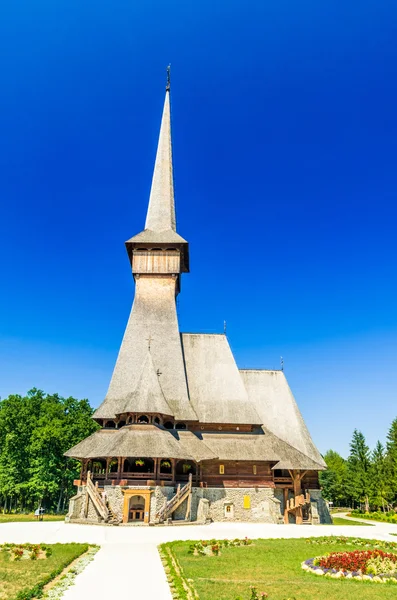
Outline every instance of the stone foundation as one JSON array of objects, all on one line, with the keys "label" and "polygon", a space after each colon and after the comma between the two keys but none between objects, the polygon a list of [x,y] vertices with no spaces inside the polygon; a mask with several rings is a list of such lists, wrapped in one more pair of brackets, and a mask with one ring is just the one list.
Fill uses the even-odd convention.
[{"label": "stone foundation", "polygon": [[[283,490],[270,488],[192,488],[192,496],[190,521],[203,523],[208,521],[221,522],[233,521],[269,523],[283,523],[284,506],[283,497]],[[105,490],[109,506],[115,516],[122,520],[124,498],[123,489],[136,490],[138,495],[140,489],[151,490],[149,523],[154,523],[156,514],[175,493],[175,488],[170,486],[157,486],[141,488],[137,487],[105,486]],[[86,488],[83,486],[78,488],[78,493],[70,501],[67,520],[91,523],[102,522],[86,492]],[[320,490],[310,490],[313,523],[331,523],[332,521],[326,504],[322,498]],[[187,498],[177,509],[172,517],[176,521],[186,520]]]}]

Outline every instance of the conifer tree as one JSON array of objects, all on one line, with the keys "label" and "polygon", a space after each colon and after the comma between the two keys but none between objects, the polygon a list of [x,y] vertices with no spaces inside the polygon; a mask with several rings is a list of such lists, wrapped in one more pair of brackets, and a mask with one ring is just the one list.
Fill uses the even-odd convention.
[{"label": "conifer tree", "polygon": [[350,454],[348,459],[349,481],[349,491],[353,499],[359,502],[364,502],[365,506],[365,511],[369,512],[370,474],[370,451],[363,434],[355,428],[350,446]]},{"label": "conifer tree", "polygon": [[388,483],[385,449],[379,440],[371,456],[370,477],[370,494],[371,504],[378,508],[382,508],[383,512],[390,496],[390,487]]},{"label": "conifer tree", "polygon": [[387,466],[388,480],[389,482],[391,495],[394,502],[397,502],[397,418],[395,418],[392,423],[388,432],[387,437],[386,449],[387,453],[386,460]]}]

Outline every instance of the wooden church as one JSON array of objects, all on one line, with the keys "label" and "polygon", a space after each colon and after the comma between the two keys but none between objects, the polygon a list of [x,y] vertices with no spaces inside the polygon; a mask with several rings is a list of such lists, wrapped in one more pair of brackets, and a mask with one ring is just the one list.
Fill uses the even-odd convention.
[{"label": "wooden church", "polygon": [[92,417],[102,428],[67,452],[67,456],[81,461],[81,476],[76,483],[78,490],[70,502],[68,520],[118,523],[141,522],[153,524],[177,520],[202,522],[232,520],[280,523],[289,522],[329,522],[329,515],[319,488],[318,472],[326,466],[313,442],[289,387],[283,371],[238,369],[226,335],[181,333],[178,324],[176,305],[182,274],[189,272],[189,244],[176,230],[170,114],[170,87],[168,79],[148,208],[144,230],[127,240],[126,247],[135,283],[135,297],[106,397]]}]

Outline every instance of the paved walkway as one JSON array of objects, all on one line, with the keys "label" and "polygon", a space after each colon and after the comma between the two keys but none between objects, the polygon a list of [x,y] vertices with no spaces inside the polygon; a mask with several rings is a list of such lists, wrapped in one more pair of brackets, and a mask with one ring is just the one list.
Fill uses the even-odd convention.
[{"label": "paved walkway", "polygon": [[[162,566],[157,551],[157,545],[163,542],[177,540],[245,537],[256,538],[294,538],[327,535],[337,535],[356,536],[397,541],[397,537],[389,535],[397,532],[397,526],[384,523],[376,523],[371,527],[332,526],[326,525],[308,526],[238,523],[215,523],[205,526],[187,526],[151,527],[138,526],[132,527],[115,527],[66,524],[62,522],[36,522],[32,523],[14,523],[0,524],[0,543],[7,542],[21,543],[25,542],[38,543],[42,542],[47,543],[86,542],[98,544],[101,548],[94,560],[76,579],[76,584],[64,594],[64,600],[83,600],[88,597],[97,600],[110,600],[118,595],[126,596],[132,600],[170,600],[171,596]],[[339,517],[348,518],[343,513]]]}]

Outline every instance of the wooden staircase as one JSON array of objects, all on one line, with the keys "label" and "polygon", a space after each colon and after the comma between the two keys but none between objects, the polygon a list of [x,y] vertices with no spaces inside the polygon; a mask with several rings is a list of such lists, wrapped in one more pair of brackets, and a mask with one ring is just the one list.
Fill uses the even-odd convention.
[{"label": "wooden staircase", "polygon": [[[114,514],[109,505],[107,500],[103,499],[96,485],[93,484],[91,477],[91,473],[88,471],[86,485],[87,495],[92,502],[101,519],[106,523],[114,525],[117,525],[121,522],[118,516]],[[87,499],[86,510],[88,509],[88,497]]]},{"label": "wooden staircase", "polygon": [[175,511],[183,502],[187,497],[188,499],[186,514],[186,521],[190,517],[191,507],[192,479],[192,474],[189,474],[189,479],[187,484],[181,488],[179,483],[176,494],[166,503],[162,509],[160,509],[156,515],[156,522],[161,523],[169,519]]},{"label": "wooden staircase", "polygon": [[[295,515],[296,522],[300,524],[311,524],[311,503],[310,494],[306,492],[289,499],[286,507],[287,513],[291,513]],[[303,512],[307,513],[303,516]]]}]

